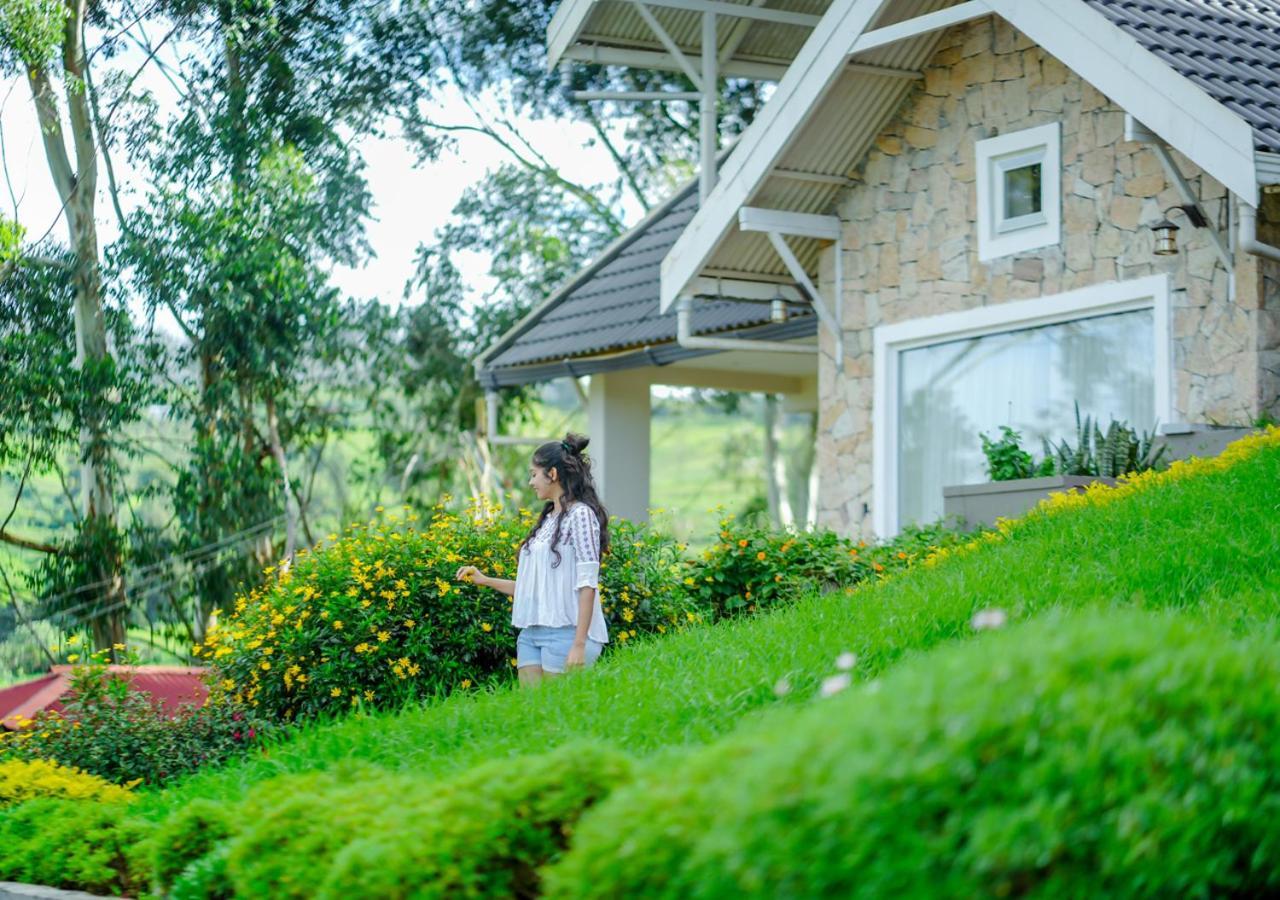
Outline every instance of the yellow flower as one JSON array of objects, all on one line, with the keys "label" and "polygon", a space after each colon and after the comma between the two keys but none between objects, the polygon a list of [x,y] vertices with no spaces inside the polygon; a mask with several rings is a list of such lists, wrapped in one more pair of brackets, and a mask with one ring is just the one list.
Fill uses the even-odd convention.
[{"label": "yellow flower", "polygon": [[333,627],[337,630],[342,630],[344,626],[342,620],[335,620],[333,623]]},{"label": "yellow flower", "polygon": [[767,558],[767,554],[763,551],[757,553],[756,557],[758,561],[763,561]]},{"label": "yellow flower", "polygon": [[749,541],[746,539],[740,539],[738,542],[738,546],[744,548],[748,545]]},{"label": "yellow flower", "polygon": [[363,695],[366,702],[371,702],[374,700],[374,692],[371,690],[365,690]]},{"label": "yellow flower", "polygon": [[117,651],[123,651],[126,649],[126,645],[123,643],[113,643],[113,649]]},{"label": "yellow flower", "polygon": [[404,620],[404,626],[409,629],[415,628],[416,624],[414,619],[411,618]]},{"label": "yellow flower", "polygon": [[481,624],[481,627],[484,632],[492,632],[492,626],[486,622]]},{"label": "yellow flower", "polygon": [[377,633],[377,640],[384,643],[390,640],[390,633],[384,630]]},{"label": "yellow flower", "polygon": [[68,662],[73,664],[77,662],[80,658],[79,654],[69,654],[67,657]]},{"label": "yellow flower", "polygon": [[463,689],[469,689],[472,683],[470,679],[465,679],[461,682],[460,687]]},{"label": "yellow flower", "polygon": [[271,668],[271,663],[268,661],[264,661],[260,664],[260,668],[264,671],[269,671]]},{"label": "yellow flower", "polygon": [[330,696],[335,698],[341,696],[342,692],[342,689],[338,687],[333,687],[330,692]]},{"label": "yellow flower", "polygon": [[81,639],[79,635],[72,635],[66,640],[67,645],[73,647],[79,644]]}]

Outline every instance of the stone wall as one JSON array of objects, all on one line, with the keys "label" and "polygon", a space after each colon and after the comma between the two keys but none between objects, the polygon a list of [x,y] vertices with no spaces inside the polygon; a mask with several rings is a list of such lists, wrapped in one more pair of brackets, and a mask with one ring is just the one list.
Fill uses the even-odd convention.
[{"label": "stone wall", "polygon": [[[1280,408],[1280,268],[1263,277],[1255,257],[1237,258],[1236,293],[1208,238],[1178,216],[1180,255],[1154,257],[1151,224],[1181,200],[1152,150],[1123,139],[1125,112],[1002,20],[991,18],[955,27],[945,34],[920,86],[878,138],[837,209],[845,224],[843,321],[846,359],[842,376],[834,372],[831,335],[824,333],[826,353],[820,354],[820,522],[851,534],[871,534],[872,475],[873,331],[875,326],[1166,272],[1172,276],[1173,400],[1179,420],[1239,423]],[[1056,121],[1062,124],[1062,243],[985,263],[977,261],[975,141]],[[1209,218],[1221,228],[1227,216],[1225,189],[1176,152],[1173,157],[1196,191]],[[822,274],[830,278],[833,251],[827,251]]]}]

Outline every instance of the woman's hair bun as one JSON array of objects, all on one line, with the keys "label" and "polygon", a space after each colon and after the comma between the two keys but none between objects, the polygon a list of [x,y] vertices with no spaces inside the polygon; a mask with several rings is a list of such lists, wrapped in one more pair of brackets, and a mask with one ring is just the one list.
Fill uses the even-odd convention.
[{"label": "woman's hair bun", "polygon": [[562,445],[566,451],[574,455],[580,455],[589,444],[589,437],[571,432],[566,434]]}]

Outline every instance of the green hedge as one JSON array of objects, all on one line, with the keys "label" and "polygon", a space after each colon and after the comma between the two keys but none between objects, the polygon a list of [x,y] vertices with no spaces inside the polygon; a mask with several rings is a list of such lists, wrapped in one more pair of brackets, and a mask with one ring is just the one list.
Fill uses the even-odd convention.
[{"label": "green hedge", "polygon": [[581,814],[631,777],[631,762],[622,754],[590,744],[576,744],[549,754],[490,761],[450,780],[437,783],[409,775],[351,771],[281,778],[260,786],[251,799],[229,810],[206,803],[178,812],[160,826],[150,842],[158,887],[177,896],[363,897],[528,896],[538,894],[540,869],[560,857]]},{"label": "green hedge", "polygon": [[760,522],[744,521],[729,515],[721,520],[716,542],[696,560],[689,560],[685,585],[696,600],[709,610],[714,619],[750,614],[786,604],[817,589],[826,590],[851,587],[904,570],[937,551],[974,538],[941,526],[909,527],[891,541],[871,544],[843,537],[828,529],[799,532],[776,529]]},{"label": "green hedge", "polygon": [[0,811],[0,880],[49,885],[97,893],[134,895],[147,886],[149,868],[145,854],[139,851],[140,840],[148,831],[147,826],[130,818],[128,805],[117,802],[107,803],[83,800],[37,799]]},{"label": "green hedge", "polygon": [[1200,623],[1166,614],[1125,612],[1047,618],[910,662],[880,681],[847,690],[768,728],[714,745],[683,764],[618,792],[582,821],[570,853],[547,875],[549,897],[899,896],[1198,896],[1264,894],[1280,888],[1280,659],[1273,641],[1238,642]]}]

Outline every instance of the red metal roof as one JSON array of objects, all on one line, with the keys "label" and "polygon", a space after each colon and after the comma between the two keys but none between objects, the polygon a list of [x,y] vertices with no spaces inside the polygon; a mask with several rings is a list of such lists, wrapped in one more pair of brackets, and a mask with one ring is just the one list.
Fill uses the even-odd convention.
[{"label": "red metal roof", "polygon": [[[208,670],[202,667],[140,666],[134,667],[113,665],[107,667],[109,672],[132,676],[133,689],[147,692],[168,716],[173,716],[182,705],[202,705],[209,692],[204,680]],[[70,690],[72,666],[55,664],[48,674],[32,680],[0,689],[0,726],[12,730],[17,728],[18,717],[32,718],[42,710],[60,711],[63,707],[60,701]]]}]

